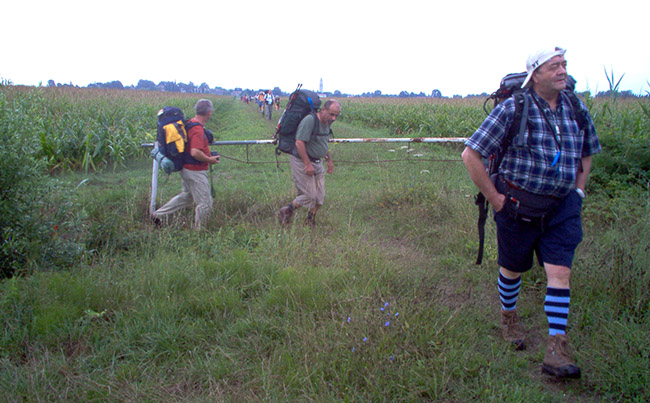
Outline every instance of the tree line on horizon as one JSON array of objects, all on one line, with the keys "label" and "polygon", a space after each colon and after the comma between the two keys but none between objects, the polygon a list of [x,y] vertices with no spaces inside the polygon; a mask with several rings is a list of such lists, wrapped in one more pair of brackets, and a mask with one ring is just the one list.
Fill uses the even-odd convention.
[{"label": "tree line on horizon", "polygon": [[[239,87],[232,89],[227,89],[216,86],[212,88],[205,82],[197,86],[193,82],[185,83],[177,83],[174,81],[162,81],[157,84],[149,80],[140,79],[136,85],[125,86],[118,80],[102,83],[92,83],[84,88],[94,88],[130,90],[138,90],[191,93],[218,95],[229,95],[238,97],[245,96],[255,96],[261,91],[267,92],[267,89],[243,89]],[[440,90],[434,89],[431,94],[427,94],[422,91],[418,93],[402,91],[398,94],[384,94],[379,89],[372,92],[365,92],[361,94],[345,94],[338,90],[331,92],[324,92],[324,96],[345,97],[382,97],[415,98],[429,97],[434,98],[450,98],[442,95]],[[83,88],[71,83],[67,84],[56,83],[53,79],[49,79],[47,87],[70,87]],[[480,94],[454,95],[451,98],[488,97],[490,94],[484,92]],[[617,97],[625,98],[628,97],[638,97],[631,90],[617,91]],[[278,96],[288,96],[291,92],[284,92],[278,87],[272,88],[272,94]],[[612,95],[612,90],[598,92],[594,97],[608,97]],[[580,95],[584,95],[589,91],[586,91]]]},{"label": "tree line on horizon", "polygon": [[[140,79],[136,85],[125,86],[118,80],[102,83],[95,82],[85,87],[92,88],[139,90],[193,93],[220,95],[245,96],[255,96],[261,91],[265,92],[269,89],[243,89],[239,87],[232,89],[226,89],[219,86],[212,88],[205,82],[197,86],[192,81],[187,84],[168,81],[162,81],[157,84],[149,80]],[[373,97],[427,97],[442,98],[441,92],[436,89],[429,96],[423,92],[417,93],[403,91],[396,95],[385,95],[379,90],[372,92],[366,92],[359,95],[345,94],[338,90],[331,92],[322,92],[327,96],[343,97],[350,96]],[[50,87],[80,87],[71,83],[67,84],[58,83],[50,79],[47,86]],[[273,95],[288,96],[291,92],[284,92],[279,87],[275,87],[271,90]]]}]

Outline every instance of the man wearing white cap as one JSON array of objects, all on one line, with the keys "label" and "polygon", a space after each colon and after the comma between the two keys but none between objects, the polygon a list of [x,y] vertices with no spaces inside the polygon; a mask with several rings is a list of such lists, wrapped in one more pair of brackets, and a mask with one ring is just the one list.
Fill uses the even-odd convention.
[{"label": "man wearing white cap", "polygon": [[[581,211],[587,179],[591,168],[592,156],[601,150],[592,119],[583,103],[579,101],[577,111],[565,91],[568,79],[564,49],[556,47],[532,53],[527,60],[527,76],[522,86],[527,107],[526,129],[515,135],[506,151],[496,177],[489,178],[482,159],[494,154],[506,138],[515,116],[515,100],[511,98],[499,104],[466,143],[462,157],[472,180],[493,207],[497,230],[499,275],[498,286],[501,303],[501,324],[504,338],[518,349],[525,349],[525,333],[519,322],[516,306],[521,284],[521,273],[532,269],[534,253],[548,276],[544,308],[549,324],[548,342],[542,368],[543,372],[557,377],[568,378],[580,378],[580,369],[572,360],[566,331],[570,300],[569,280],[575,249],[582,240]],[[579,126],[576,116],[582,116],[584,122]]]}]

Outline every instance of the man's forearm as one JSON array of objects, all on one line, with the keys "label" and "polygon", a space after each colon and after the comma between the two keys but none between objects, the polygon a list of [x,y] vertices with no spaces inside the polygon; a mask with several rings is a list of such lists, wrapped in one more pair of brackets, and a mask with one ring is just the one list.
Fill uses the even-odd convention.
[{"label": "man's forearm", "polygon": [[305,166],[309,165],[311,162],[307,153],[304,141],[300,140],[296,140],[295,145],[299,156],[303,162]]},{"label": "man's forearm", "polygon": [[462,154],[462,158],[470,177],[474,183],[485,196],[485,197],[489,199],[493,198],[496,193],[498,193],[495,187],[486,171],[482,160],[479,153],[467,147]]},{"label": "man's forearm", "polygon": [[202,150],[195,148],[191,148],[190,151],[190,155],[196,160],[200,162],[211,163],[212,159],[205,154]]}]

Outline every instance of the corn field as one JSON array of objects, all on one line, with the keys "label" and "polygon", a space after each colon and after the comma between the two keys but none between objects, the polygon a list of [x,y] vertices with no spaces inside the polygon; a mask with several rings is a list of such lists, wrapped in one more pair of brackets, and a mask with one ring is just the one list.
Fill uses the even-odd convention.
[{"label": "corn field", "polygon": [[[3,134],[10,134],[13,141],[20,145],[21,152],[43,162],[50,172],[73,170],[94,170],[108,166],[119,167],[126,161],[144,155],[139,144],[154,141],[157,111],[164,105],[177,105],[188,114],[192,113],[198,94],[189,94],[77,88],[36,88],[17,86],[0,86],[0,118]],[[342,114],[340,120],[356,126],[386,130],[389,136],[433,137],[469,137],[485,118],[482,97],[448,99],[430,98],[350,98],[342,101]],[[602,185],[614,175],[617,182],[632,182],[643,185],[648,183],[650,122],[650,102],[648,97],[628,99],[613,97],[595,99],[587,96],[584,100],[590,110],[605,151],[600,157],[600,169],[608,173]],[[215,117],[224,118],[219,109],[232,107],[233,100],[228,96],[215,99]]]},{"label": "corn field", "polygon": [[169,104],[177,105],[191,114],[197,94],[171,94],[154,92],[67,88],[38,88],[3,86],[0,90],[0,117],[3,127],[2,133],[11,134],[14,141],[21,145],[22,152],[44,161],[49,171],[93,170],[110,165],[116,167],[128,160],[142,155],[140,143],[154,139],[157,112],[163,106]]},{"label": "corn field", "polygon": [[425,99],[404,101],[397,98],[382,102],[382,99],[369,100],[353,100],[342,103],[342,120],[372,128],[385,128],[397,135],[406,135],[416,137],[469,137],[485,117],[482,107],[482,101],[474,100],[474,102],[469,101]]}]

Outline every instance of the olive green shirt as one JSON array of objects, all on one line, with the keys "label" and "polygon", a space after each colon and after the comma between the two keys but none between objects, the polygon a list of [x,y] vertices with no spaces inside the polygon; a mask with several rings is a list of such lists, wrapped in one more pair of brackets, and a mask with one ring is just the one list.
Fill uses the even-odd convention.
[{"label": "olive green shirt", "polygon": [[[314,118],[314,115],[310,114],[303,119],[299,125],[296,134],[296,140],[301,140],[305,142],[305,147],[308,154],[311,158],[320,159],[324,158],[328,151],[328,143],[330,131],[329,125],[322,125],[319,120]],[[318,133],[321,135],[311,135],[314,131],[314,124],[318,124],[319,128]]]}]

